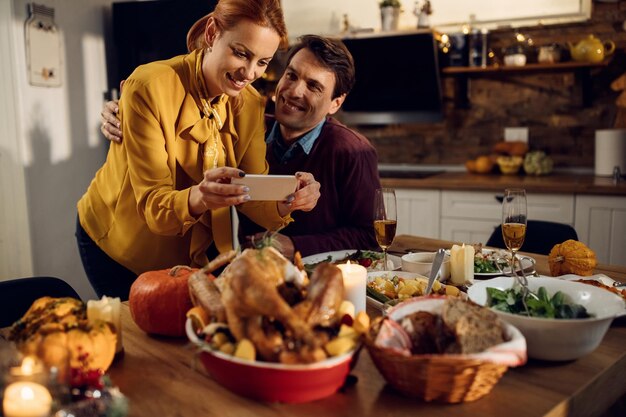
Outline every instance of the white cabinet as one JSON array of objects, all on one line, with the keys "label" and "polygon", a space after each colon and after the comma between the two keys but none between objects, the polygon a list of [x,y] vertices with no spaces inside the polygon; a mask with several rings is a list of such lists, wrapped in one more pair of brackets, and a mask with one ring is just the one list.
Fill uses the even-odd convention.
[{"label": "white cabinet", "polygon": [[[396,189],[398,225],[397,234],[408,234],[454,241],[475,243],[486,242],[494,230],[501,222],[501,203],[498,198],[504,193],[480,191],[461,191],[406,189]],[[527,197],[528,211],[528,219],[551,221],[572,225],[576,230],[580,240],[595,251],[599,262],[626,266],[626,196],[603,196],[560,194],[537,194],[529,193]]]},{"label": "white cabinet", "polygon": [[[485,243],[495,229],[501,222],[501,203],[499,199],[504,195],[502,193],[471,191],[442,191],[441,198],[441,239],[475,243],[480,242]],[[527,194],[528,219],[551,221],[574,225],[574,195]]]},{"label": "white cabinet", "polygon": [[626,197],[616,196],[602,196],[576,195],[576,202],[575,228],[581,241],[594,250],[599,262],[626,266]]},{"label": "white cabinet", "polygon": [[435,238],[439,238],[440,234],[440,197],[441,191],[437,190],[426,190],[396,189],[397,211],[397,234],[409,234],[426,237]]}]

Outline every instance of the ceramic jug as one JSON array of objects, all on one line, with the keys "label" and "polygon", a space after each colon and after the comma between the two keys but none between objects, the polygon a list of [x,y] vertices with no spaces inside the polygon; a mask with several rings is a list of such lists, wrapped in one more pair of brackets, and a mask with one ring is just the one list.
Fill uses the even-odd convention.
[{"label": "ceramic jug", "polygon": [[591,34],[586,38],[582,40],[575,45],[572,45],[569,41],[568,44],[572,58],[576,61],[595,63],[599,63],[607,56],[613,53],[615,49],[615,45],[613,41],[609,40],[605,41],[600,40]]}]

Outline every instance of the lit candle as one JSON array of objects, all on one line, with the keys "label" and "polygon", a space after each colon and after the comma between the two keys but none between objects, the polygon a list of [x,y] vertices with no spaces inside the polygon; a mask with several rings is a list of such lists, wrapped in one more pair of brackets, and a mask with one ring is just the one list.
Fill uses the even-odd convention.
[{"label": "lit candle", "polygon": [[7,386],[4,392],[3,409],[5,417],[45,417],[49,415],[51,409],[52,399],[50,393],[43,385],[32,382],[16,382]]},{"label": "lit candle", "polygon": [[366,268],[358,264],[352,264],[348,262],[347,264],[340,264],[338,266],[342,272],[343,278],[345,299],[351,302],[355,308],[355,313],[366,310],[366,296],[367,274]]},{"label": "lit candle", "polygon": [[89,300],[87,303],[87,316],[89,321],[92,322],[99,320],[105,321],[111,324],[115,329],[117,337],[116,349],[116,353],[123,351],[122,337],[121,314],[121,303],[120,298],[103,296],[100,300]]},{"label": "lit candle", "polygon": [[30,356],[26,356],[22,361],[21,366],[11,369],[11,374],[15,376],[32,376],[39,373],[43,371],[43,367],[40,361],[36,357]]},{"label": "lit candle", "polygon": [[461,246],[453,245],[450,251],[450,259],[451,279],[452,285],[461,285],[473,283],[474,277],[474,256],[475,252],[473,246],[464,244]]}]

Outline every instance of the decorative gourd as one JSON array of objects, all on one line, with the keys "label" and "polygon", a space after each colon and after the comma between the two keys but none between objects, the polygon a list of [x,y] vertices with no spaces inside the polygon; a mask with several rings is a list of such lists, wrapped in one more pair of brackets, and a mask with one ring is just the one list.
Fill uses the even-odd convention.
[{"label": "decorative gourd", "polygon": [[549,265],[552,276],[564,275],[569,273],[584,276],[589,276],[593,274],[593,271],[597,264],[596,256],[594,252],[581,242],[571,239],[559,244],[555,245],[552,249],[549,255]]},{"label": "decorative gourd", "polygon": [[10,339],[14,341],[23,354],[39,356],[45,364],[57,366],[61,363],[69,363],[71,367],[79,368],[107,370],[113,361],[116,349],[117,336],[114,328],[108,323],[100,320],[89,322],[86,316],[86,306],[79,300],[71,298],[60,298],[42,297],[34,302],[24,316],[13,325],[10,332]]},{"label": "decorative gourd", "polygon": [[129,297],[129,306],[132,317],[139,328],[148,333],[169,336],[180,337],[185,335],[186,312],[193,307],[190,297],[188,286],[188,279],[191,273],[197,270],[186,266],[177,266],[170,269],[145,272],[139,276],[131,286]]}]

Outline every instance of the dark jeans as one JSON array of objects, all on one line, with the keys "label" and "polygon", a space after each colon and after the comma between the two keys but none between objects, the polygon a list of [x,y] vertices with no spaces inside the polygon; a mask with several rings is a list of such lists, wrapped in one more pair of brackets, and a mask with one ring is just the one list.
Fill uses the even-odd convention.
[{"label": "dark jeans", "polygon": [[98,246],[89,236],[82,227],[77,215],[76,234],[75,232],[79,251],[84,269],[88,278],[98,297],[105,295],[111,297],[119,297],[123,301],[128,300],[130,288],[137,275],[112,259],[103,251]]}]

